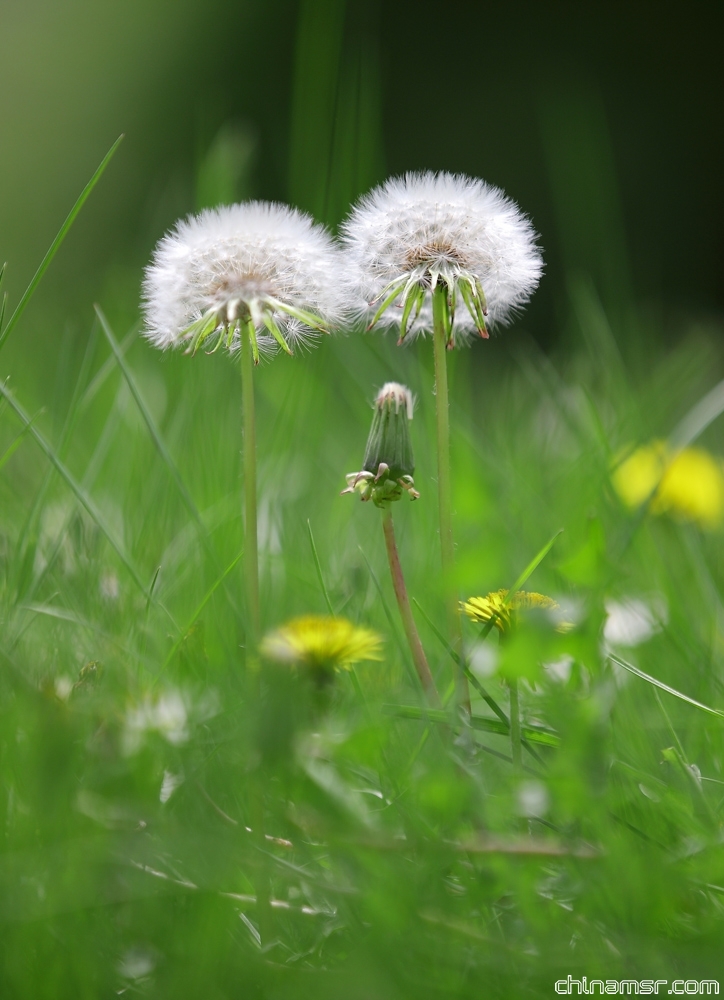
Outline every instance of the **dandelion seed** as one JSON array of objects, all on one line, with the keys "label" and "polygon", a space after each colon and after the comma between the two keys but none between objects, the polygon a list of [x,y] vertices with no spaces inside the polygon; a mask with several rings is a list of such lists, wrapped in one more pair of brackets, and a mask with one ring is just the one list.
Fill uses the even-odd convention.
[{"label": "dandelion seed", "polygon": [[297,210],[275,203],[251,202],[208,210],[182,221],[159,242],[144,281],[145,334],[154,345],[163,349],[185,343],[192,354],[201,347],[238,349],[242,323],[250,332],[255,363],[261,353],[281,349],[290,354],[295,345],[306,343],[342,322],[345,310],[338,278],[339,253],[325,229]]},{"label": "dandelion seed", "polygon": [[362,311],[369,326],[399,327],[400,342],[433,330],[433,293],[440,284],[446,291],[448,347],[477,334],[487,338],[489,325],[503,324],[530,298],[542,274],[542,261],[533,227],[514,202],[500,190],[480,180],[459,175],[426,172],[391,179],[361,199],[342,228],[350,296],[365,302]]},{"label": "dandelion seed", "polygon": [[616,468],[612,475],[613,486],[626,506],[635,509],[648,501],[651,513],[658,515],[667,514],[681,520],[693,522],[706,529],[716,529],[724,520],[724,463],[703,449],[688,447],[674,452],[666,442],[656,441],[637,449]]},{"label": "dandelion seed", "polygon": [[526,611],[537,610],[545,612],[553,617],[556,631],[566,633],[573,627],[572,623],[564,621],[554,621],[558,617],[555,612],[560,611],[560,605],[550,597],[534,592],[519,591],[506,603],[508,592],[507,588],[490,593],[483,597],[472,597],[461,603],[461,610],[473,621],[484,624],[493,623],[502,636],[508,634],[516,628]]},{"label": "dandelion seed", "polygon": [[365,660],[381,660],[382,637],[375,631],[355,625],[347,619],[327,616],[307,615],[293,619],[263,638],[260,648],[261,654],[272,660],[306,667],[315,674],[328,674],[336,670],[349,670],[355,663]]}]

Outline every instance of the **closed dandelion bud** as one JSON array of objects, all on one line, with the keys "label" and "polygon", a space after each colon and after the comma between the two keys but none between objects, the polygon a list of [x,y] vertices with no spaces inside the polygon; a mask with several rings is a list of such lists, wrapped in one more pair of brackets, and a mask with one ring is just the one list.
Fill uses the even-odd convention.
[{"label": "closed dandelion bud", "polygon": [[342,493],[360,492],[362,501],[372,500],[377,507],[385,507],[389,502],[399,500],[406,491],[413,500],[420,496],[414,488],[413,474],[414,462],[409,426],[413,413],[413,399],[410,390],[401,384],[391,382],[384,385],[375,399],[372,424],[365,452],[362,471],[346,475],[348,486]]}]

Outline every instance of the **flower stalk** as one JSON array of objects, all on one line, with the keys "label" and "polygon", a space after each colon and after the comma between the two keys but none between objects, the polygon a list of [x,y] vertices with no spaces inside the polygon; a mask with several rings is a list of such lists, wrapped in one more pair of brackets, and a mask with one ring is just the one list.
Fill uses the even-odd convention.
[{"label": "flower stalk", "polygon": [[416,671],[426,695],[433,707],[440,708],[441,702],[416,626],[410,604],[396,542],[392,512],[388,507],[383,513],[383,529],[392,582],[405,633]]},{"label": "flower stalk", "polygon": [[[455,589],[455,565],[451,495],[449,410],[447,370],[447,351],[451,343],[449,325],[448,290],[444,283],[439,283],[432,294],[433,316],[433,340],[435,371],[436,417],[438,468],[438,493],[441,557],[448,629],[451,645],[458,657],[458,663],[462,664],[462,631],[459,612],[459,602]],[[470,713],[470,698],[467,680],[462,665],[458,665],[456,669],[456,690],[458,703]]]},{"label": "flower stalk", "polygon": [[[243,562],[245,602],[247,614],[246,637],[246,658],[247,682],[250,700],[258,704],[261,693],[261,679],[257,654],[260,631],[260,621],[256,477],[256,427],[253,373],[255,360],[253,347],[255,343],[253,321],[241,322],[241,344],[240,357],[242,392],[242,422],[244,490],[244,551]],[[264,852],[266,846],[264,821],[265,801],[263,777],[258,768],[251,781],[251,816],[256,846],[259,850],[259,866],[255,880],[255,887],[260,938],[263,946],[269,944],[273,931],[269,877]]]},{"label": "flower stalk", "polygon": [[244,514],[245,534],[243,563],[247,617],[247,656],[252,656],[259,639],[260,620],[258,554],[256,462],[256,425],[253,378],[254,362],[252,348],[253,326],[251,321],[242,324],[241,337],[241,366],[243,429]]}]

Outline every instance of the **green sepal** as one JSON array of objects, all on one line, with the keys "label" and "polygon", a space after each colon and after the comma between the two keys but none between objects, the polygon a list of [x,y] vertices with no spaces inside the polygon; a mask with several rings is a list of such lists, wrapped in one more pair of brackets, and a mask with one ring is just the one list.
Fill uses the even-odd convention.
[{"label": "green sepal", "polygon": [[294,356],[292,351],[271,314],[267,310],[262,310],[261,315],[262,321],[266,327],[285,353],[290,356]]},{"label": "green sepal", "polygon": [[215,311],[204,315],[184,329],[180,335],[180,339],[190,339],[190,344],[186,351],[187,354],[195,355],[204,342],[216,329],[218,325],[218,317]]},{"label": "green sepal", "polygon": [[368,325],[367,329],[369,330],[376,324],[387,309],[401,293],[404,282],[404,279],[398,279],[394,284],[395,286],[388,296],[382,302],[371,321]]},{"label": "green sepal", "polygon": [[407,333],[407,328],[410,316],[413,310],[416,306],[416,317],[418,316],[424,299],[425,289],[416,282],[406,291],[402,317],[400,323],[400,331],[398,344],[402,343]]},{"label": "green sepal", "polygon": [[376,402],[362,468],[376,475],[381,464],[388,466],[388,477],[395,481],[406,475],[412,476],[414,472],[414,459],[409,430],[409,421],[406,406],[397,407],[392,397]]},{"label": "green sepal", "polygon": [[330,331],[321,318],[306,310],[295,307],[281,301],[271,296],[266,296],[265,301],[275,309],[285,312],[311,328],[317,330],[322,333],[329,333]]}]

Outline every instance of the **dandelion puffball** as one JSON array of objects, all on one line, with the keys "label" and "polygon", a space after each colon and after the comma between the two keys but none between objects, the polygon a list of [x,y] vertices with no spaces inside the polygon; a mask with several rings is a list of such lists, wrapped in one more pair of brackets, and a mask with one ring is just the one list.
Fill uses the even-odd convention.
[{"label": "dandelion puffball", "polygon": [[162,238],[146,271],[143,289],[146,337],[157,347],[166,348],[184,343],[192,353],[208,340],[216,350],[222,344],[230,349],[238,348],[242,324],[249,333],[255,362],[261,350],[281,348],[290,354],[292,347],[342,322],[345,310],[339,280],[339,252],[326,230],[300,211],[279,204],[255,201],[208,210],[178,222],[173,230]]},{"label": "dandelion puffball", "polygon": [[432,293],[439,284],[447,288],[446,304],[449,346],[476,333],[487,338],[487,326],[504,323],[530,298],[539,281],[543,266],[534,228],[515,203],[499,189],[479,180],[460,175],[426,172],[391,179],[362,198],[344,223],[342,231],[350,298],[366,302],[363,312],[368,325],[400,326],[400,341],[433,329]]}]

